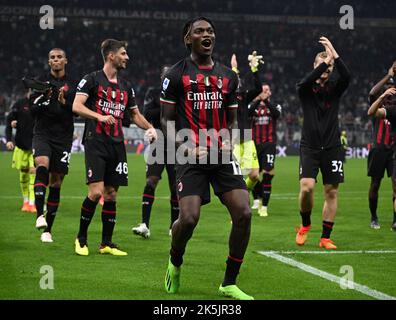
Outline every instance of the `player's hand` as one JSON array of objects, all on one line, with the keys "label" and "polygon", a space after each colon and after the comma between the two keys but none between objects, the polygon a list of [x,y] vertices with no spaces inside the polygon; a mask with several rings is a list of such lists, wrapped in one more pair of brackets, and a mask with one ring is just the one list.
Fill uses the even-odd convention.
[{"label": "player's hand", "polygon": [[115,124],[116,120],[115,119],[112,115],[99,115],[97,120],[99,121],[97,122],[100,122],[111,125]]},{"label": "player's hand", "polygon": [[388,73],[389,76],[394,77],[396,73],[396,61],[394,61],[393,64],[389,70]]},{"label": "player's hand", "polygon": [[386,90],[383,95],[385,97],[396,95],[396,88],[390,88]]},{"label": "player's hand", "polygon": [[192,149],[191,148],[189,153],[195,158],[199,160],[201,160],[207,157],[208,152],[206,147],[198,146],[200,147],[197,147]]},{"label": "player's hand", "polygon": [[14,145],[12,141],[8,141],[6,144],[6,146],[7,150],[12,151],[14,149]]},{"label": "player's hand", "polygon": [[259,64],[264,64],[263,56],[257,54],[257,51],[253,51],[248,57],[249,65],[251,68],[252,72],[256,72],[258,69]]},{"label": "player's hand", "polygon": [[338,54],[334,48],[334,47],[329,39],[323,36],[321,38],[320,36],[319,43],[321,43],[323,45],[327,53],[327,54],[332,56],[332,59],[336,59],[338,58]]},{"label": "player's hand", "polygon": [[237,59],[235,54],[233,54],[231,58],[231,67],[234,72],[239,73]]},{"label": "player's hand", "polygon": [[64,96],[64,87],[61,87],[59,90],[58,100],[60,103],[60,104],[64,105],[66,104],[66,100]]},{"label": "player's hand", "polygon": [[155,129],[154,128],[150,128],[148,129],[147,129],[145,133],[145,137],[147,138],[150,143],[156,140],[157,140],[157,133]]},{"label": "player's hand", "polygon": [[260,100],[265,101],[268,99],[269,99],[270,95],[270,93],[268,92],[261,92],[259,96],[260,96]]},{"label": "player's hand", "polygon": [[13,120],[12,122],[11,120],[11,127],[13,128],[17,128],[17,120]]}]

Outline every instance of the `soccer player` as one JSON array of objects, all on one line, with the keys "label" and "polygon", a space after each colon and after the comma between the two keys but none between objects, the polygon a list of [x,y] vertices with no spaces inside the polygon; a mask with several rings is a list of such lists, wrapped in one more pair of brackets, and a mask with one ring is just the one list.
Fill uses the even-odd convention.
[{"label": "soccer player", "polygon": [[[370,227],[374,229],[380,229],[380,225],[378,220],[377,209],[379,189],[386,169],[388,177],[392,177],[392,167],[393,169],[392,159],[393,155],[392,146],[394,142],[394,135],[389,121],[384,118],[372,117],[373,127],[373,134],[372,147],[370,150],[367,163],[368,169],[368,174],[371,178],[368,197],[369,199],[369,207],[371,215],[371,220]],[[394,62],[386,76],[382,79],[370,90],[369,97],[370,105],[374,103],[382,93],[391,87],[394,87],[394,82],[393,78],[396,71],[396,62]],[[385,102],[385,107],[391,107],[392,100],[388,98]],[[395,224],[396,220],[396,216],[394,216],[393,221]],[[392,178],[392,184],[396,183]],[[394,185],[392,189],[396,189]],[[392,197],[392,204],[394,200]]]},{"label": "soccer player", "polygon": [[344,152],[343,151],[343,155],[342,159],[343,163],[346,163],[346,155],[348,148],[348,143],[347,134],[345,130],[341,131],[340,141]]},{"label": "soccer player", "polygon": [[[313,193],[319,168],[322,174],[324,189],[324,204],[322,214],[323,218],[322,233],[319,246],[326,249],[336,249],[337,247],[330,238],[334,223],[337,209],[337,196],[339,184],[344,181],[344,177],[342,157],[343,150],[340,141],[340,134],[338,117],[339,103],[342,95],[347,88],[350,80],[350,73],[330,41],[325,37],[320,37],[319,41],[326,50],[317,54],[314,61],[314,69],[296,85],[303,110],[304,119],[300,147],[300,163],[299,167],[300,185],[299,201],[302,224],[296,234],[296,245],[305,245],[308,233],[311,228],[311,214],[313,207]],[[329,80],[335,66],[339,76],[336,81]]]},{"label": "soccer player", "polygon": [[[153,203],[155,199],[155,190],[161,177],[163,171],[166,168],[170,193],[170,199],[171,217],[170,221],[169,234],[171,234],[171,229],[174,222],[178,217],[179,213],[179,209],[176,188],[176,180],[174,164],[166,164],[167,155],[166,152],[167,149],[165,141],[159,138],[156,142],[156,149],[149,152],[148,164],[146,166],[146,184],[144,188],[142,200],[142,222],[136,227],[132,228],[133,233],[141,236],[145,238],[150,238],[150,233],[149,224],[151,213]],[[161,108],[160,107],[160,101],[161,87],[153,87],[148,89],[144,101],[144,117],[153,125],[156,130],[161,130],[160,117]],[[160,151],[163,155],[165,162],[160,163],[151,158],[153,152],[158,154]],[[161,80],[170,67],[169,65],[164,65],[161,70]]]},{"label": "soccer player", "polygon": [[[7,119],[6,128],[6,148],[9,150],[14,150],[13,154],[12,167],[20,171],[19,177],[23,200],[22,211],[36,213],[34,190],[35,170],[32,152],[32,147],[33,127],[34,121],[29,102],[30,89],[24,97],[16,101],[12,107]],[[12,140],[12,128],[16,128],[15,143]]]},{"label": "soccer player", "polygon": [[73,111],[86,119],[85,124],[84,137],[86,173],[86,181],[88,185],[88,194],[81,206],[80,228],[75,243],[75,252],[79,255],[87,256],[89,252],[87,242],[87,232],[100,197],[104,195],[104,203],[102,209],[102,240],[99,250],[100,254],[111,254],[117,256],[126,256],[126,252],[120,250],[116,244],[112,242],[112,237],[116,220],[116,202],[119,186],[126,186],[128,182],[128,167],[122,127],[122,121],[127,112],[131,112],[133,122],[142,129],[147,129],[146,134],[150,141],[156,138],[156,131],[141,114],[135,102],[134,92],[130,84],[119,75],[120,71],[126,68],[129,58],[127,52],[127,42],[113,39],[107,39],[101,43],[101,51],[104,62],[104,66],[102,70],[95,71],[87,75],[79,82],[73,106]]},{"label": "soccer player", "polygon": [[272,189],[272,180],[275,174],[276,142],[276,128],[277,120],[281,114],[281,106],[278,104],[276,105],[271,102],[271,97],[272,93],[269,85],[265,83],[262,87],[262,91],[249,106],[249,113],[253,120],[253,137],[256,147],[259,164],[261,180],[257,187],[255,187],[255,191],[260,201],[258,208],[258,212],[260,216],[264,217],[268,215],[268,206]]},{"label": "soccer player", "polygon": [[[381,95],[378,98],[370,107],[368,111],[368,116],[373,116],[377,118],[384,119],[388,120],[394,129],[396,126],[396,110],[395,106],[396,100],[396,88],[394,87],[389,88]],[[393,202],[394,217],[392,227],[391,225],[391,230],[396,231],[396,189],[395,185],[396,177],[396,172],[395,143],[392,146],[393,153],[392,164],[392,177],[393,197],[394,201]]]},{"label": "soccer player", "polygon": [[[31,103],[31,108],[35,118],[34,132],[33,137],[33,153],[36,169],[36,176],[34,185],[35,201],[37,212],[36,228],[44,230],[41,236],[41,242],[53,242],[51,231],[58,208],[60,200],[60,189],[65,176],[68,172],[74,130],[72,104],[74,97],[73,82],[67,77],[65,69],[68,62],[65,51],[59,48],[55,48],[49,51],[48,58],[48,63],[50,67],[50,73],[42,75],[38,80],[51,83],[52,87],[47,93],[43,94],[33,93],[30,99]],[[44,205],[47,186],[49,186],[49,192],[47,200],[47,212],[44,219]]]},{"label": "soccer player", "polygon": [[[191,54],[173,66],[166,74],[162,86],[161,105],[162,111],[161,124],[167,138],[187,134],[187,141],[177,139],[176,164],[176,174],[180,211],[178,220],[172,225],[172,237],[169,262],[165,278],[165,288],[168,293],[177,293],[179,289],[181,267],[186,246],[199,220],[201,206],[210,201],[210,184],[231,215],[232,227],[229,239],[229,254],[226,264],[225,277],[218,290],[221,295],[237,299],[254,299],[236,287],[236,279],[240,269],[249,240],[251,223],[251,211],[249,205],[249,197],[238,162],[232,161],[232,137],[221,139],[220,129],[228,133],[237,126],[237,94],[238,78],[232,70],[211,58],[215,43],[215,29],[213,23],[204,16],[187,21],[183,29],[183,41]],[[208,140],[210,131],[214,139]],[[185,163],[182,155],[189,159]],[[213,155],[218,157],[211,161]]]},{"label": "soccer player", "polygon": [[259,181],[259,166],[255,144],[252,139],[252,120],[250,116],[248,107],[250,102],[261,92],[261,82],[258,73],[258,67],[260,63],[263,63],[261,55],[257,55],[255,50],[248,58],[253,80],[253,85],[251,89],[247,87],[239,76],[238,64],[237,59],[235,54],[232,55],[231,62],[232,70],[238,75],[239,83],[237,91],[238,107],[237,114],[239,133],[239,142],[234,145],[233,153],[236,159],[239,163],[243,173],[247,173],[247,176],[245,180],[248,190],[252,190],[257,182]]}]

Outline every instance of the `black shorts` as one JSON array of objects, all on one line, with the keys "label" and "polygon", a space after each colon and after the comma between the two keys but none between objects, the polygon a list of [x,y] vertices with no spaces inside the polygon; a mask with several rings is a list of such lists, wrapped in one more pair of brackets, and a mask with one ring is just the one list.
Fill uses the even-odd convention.
[{"label": "black shorts", "polygon": [[61,173],[66,175],[68,173],[71,154],[72,141],[68,142],[60,142],[54,141],[44,136],[38,135],[34,135],[33,138],[32,147],[33,157],[45,156],[49,158],[49,172]]},{"label": "black shorts", "polygon": [[117,143],[107,143],[94,139],[86,139],[84,144],[85,148],[86,181],[87,184],[103,181],[105,186],[128,186],[128,170],[126,150],[123,142]]},{"label": "black shorts", "polygon": [[[146,161],[146,178],[150,176],[154,176],[160,179],[165,168],[166,168],[168,175],[169,181],[175,181],[175,164],[165,164],[167,157],[166,147],[165,149],[162,145],[158,146],[158,143],[154,150],[151,150],[152,144],[149,148]],[[161,158],[157,158],[157,153],[161,153]]]},{"label": "black shorts", "polygon": [[192,164],[176,165],[176,178],[178,197],[180,199],[186,196],[195,195],[199,195],[202,200],[202,205],[206,204],[210,202],[210,185],[212,185],[215,195],[220,197],[224,193],[237,189],[242,189],[246,190],[246,185],[240,168],[238,162],[232,162],[227,164],[209,165]]},{"label": "black shorts", "polygon": [[300,179],[305,178],[312,178],[316,180],[319,170],[320,169],[322,176],[323,184],[336,184],[344,182],[343,160],[343,153],[344,151],[342,147],[337,147],[329,149],[317,150],[319,149],[313,149],[306,147],[300,147],[300,154],[299,175]]},{"label": "black shorts", "polygon": [[392,149],[388,148],[380,147],[375,147],[370,150],[368,157],[367,166],[368,172],[367,170],[367,175],[371,177],[378,178],[382,179],[386,169],[388,177],[392,177],[393,160],[393,154]]},{"label": "black shorts", "polygon": [[258,158],[260,171],[264,170],[268,172],[274,169],[275,164],[276,152],[276,144],[271,142],[266,142],[268,143],[261,144],[257,144],[256,146],[257,156]]}]

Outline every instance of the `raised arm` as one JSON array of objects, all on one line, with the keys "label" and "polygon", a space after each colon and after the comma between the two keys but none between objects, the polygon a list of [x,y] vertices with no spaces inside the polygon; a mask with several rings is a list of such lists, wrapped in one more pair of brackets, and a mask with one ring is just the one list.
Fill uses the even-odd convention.
[{"label": "raised arm", "polygon": [[368,110],[367,115],[372,116],[380,118],[385,118],[386,116],[386,111],[384,107],[383,109],[383,105],[384,101],[387,97],[396,95],[396,88],[390,88],[384,92],[370,107]]},{"label": "raised arm", "polygon": [[396,72],[396,60],[388,71],[387,75],[384,77],[370,90],[369,95],[372,100],[376,99],[380,94],[382,92],[383,88],[388,81],[392,78],[393,78]]},{"label": "raised arm", "polygon": [[336,84],[335,88],[337,93],[340,95],[346,90],[349,84],[350,80],[350,73],[346,66],[340,57],[338,53],[331,42],[328,38],[322,36],[319,41],[325,48],[327,53],[329,53],[333,56],[334,60],[334,65],[339,74],[339,77]]}]

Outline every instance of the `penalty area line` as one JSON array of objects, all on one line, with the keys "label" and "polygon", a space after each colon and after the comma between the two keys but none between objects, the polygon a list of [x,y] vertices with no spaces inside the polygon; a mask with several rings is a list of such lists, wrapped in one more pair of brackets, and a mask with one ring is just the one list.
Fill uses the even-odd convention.
[{"label": "penalty area line", "polygon": [[[273,251],[256,251],[261,255],[271,258],[283,263],[299,269],[303,271],[314,275],[327,280],[341,285],[346,280],[342,278],[313,267],[309,265],[302,263],[290,258],[281,255]],[[391,296],[363,285],[357,283],[353,281],[348,281],[348,289],[357,291],[363,294],[374,298],[380,300],[396,300],[396,297]]]}]

